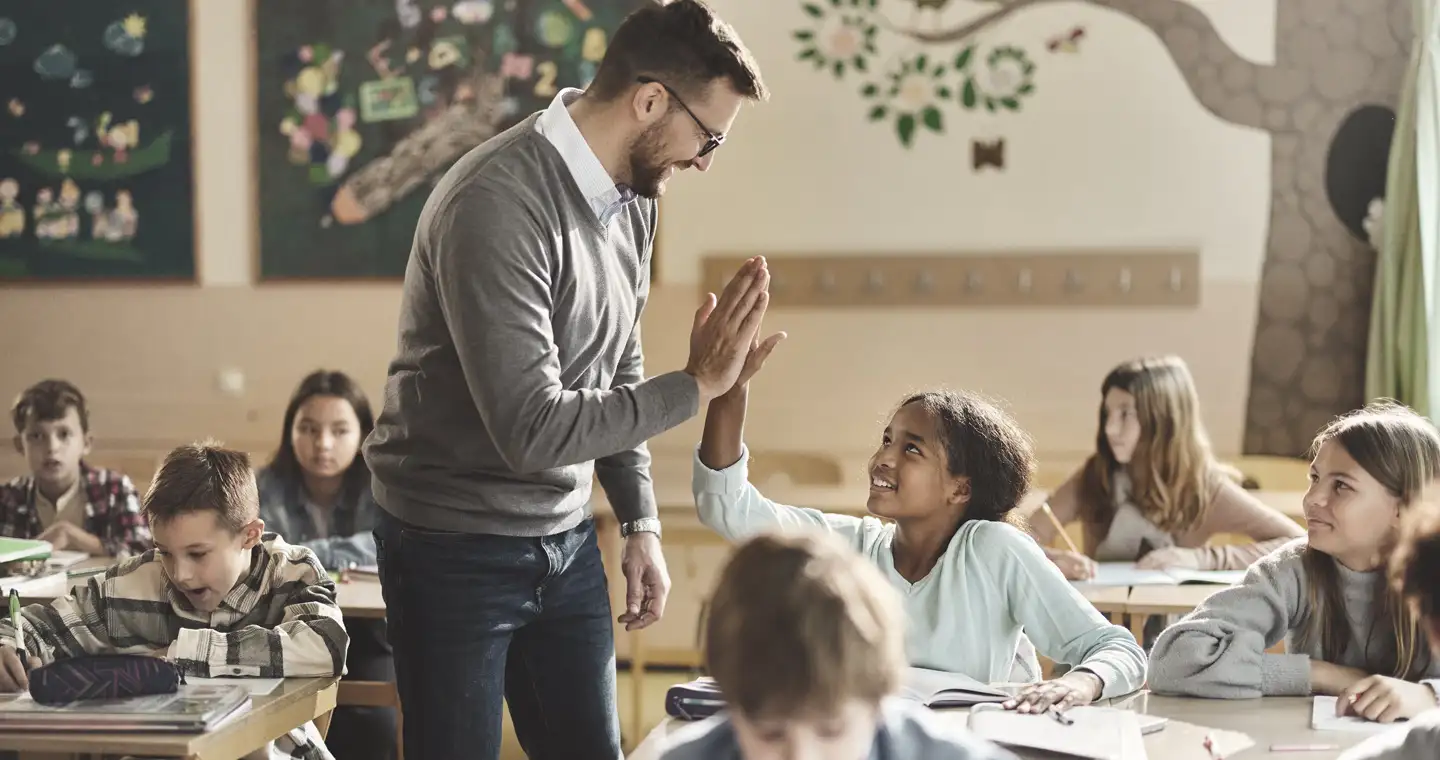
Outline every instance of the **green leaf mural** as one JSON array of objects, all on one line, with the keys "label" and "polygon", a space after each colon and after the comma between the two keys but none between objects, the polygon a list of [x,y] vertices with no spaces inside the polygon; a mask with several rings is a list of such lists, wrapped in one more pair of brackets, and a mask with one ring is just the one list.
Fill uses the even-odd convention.
[{"label": "green leaf mural", "polygon": [[[796,61],[807,61],[830,78],[842,80],[851,75],[863,77],[858,89],[868,122],[893,122],[893,134],[906,149],[916,144],[922,131],[938,136],[946,133],[946,109],[973,111],[982,107],[991,114],[1019,113],[1036,90],[1036,64],[1025,50],[1012,44],[996,44],[970,39],[988,24],[976,23],[966,34],[938,35],[919,26],[897,26],[900,14],[888,17],[880,12],[879,0],[806,0],[799,4],[805,24],[791,33],[799,48]],[[916,6],[917,19],[928,8],[938,9],[945,4],[930,0],[908,0]]]},{"label": "green leaf mural", "polygon": [[898,117],[896,124],[896,130],[902,144],[908,147],[910,146],[916,126],[915,117],[909,113]]}]

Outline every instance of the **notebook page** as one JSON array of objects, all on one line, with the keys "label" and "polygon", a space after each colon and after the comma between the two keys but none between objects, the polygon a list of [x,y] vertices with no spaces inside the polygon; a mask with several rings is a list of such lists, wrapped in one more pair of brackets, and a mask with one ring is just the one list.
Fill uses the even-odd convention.
[{"label": "notebook page", "polygon": [[1311,728],[1316,730],[1361,733],[1380,733],[1395,727],[1395,723],[1388,724],[1375,722],[1355,715],[1336,717],[1337,696],[1315,696],[1312,705]]},{"label": "notebook page", "polygon": [[1086,760],[1147,760],[1137,715],[1132,711],[1100,707],[1076,707],[1063,714],[1074,722],[1066,726],[1050,714],[1023,714],[989,705],[980,705],[971,710],[968,723],[972,733],[1001,745],[1044,751]]},{"label": "notebook page", "polygon": [[946,672],[910,666],[905,672],[899,692],[899,696],[929,705],[938,694],[946,693],[947,701],[957,706],[977,702],[1002,700],[1010,698],[1007,693],[963,674]]}]

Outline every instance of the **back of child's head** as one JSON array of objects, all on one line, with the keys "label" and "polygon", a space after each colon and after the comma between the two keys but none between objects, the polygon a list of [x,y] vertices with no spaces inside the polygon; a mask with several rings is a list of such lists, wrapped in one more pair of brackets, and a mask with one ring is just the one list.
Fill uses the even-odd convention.
[{"label": "back of child's head", "polygon": [[705,629],[704,653],[708,669],[731,707],[747,718],[799,719],[834,715],[853,699],[876,705],[897,688],[905,664],[903,611],[895,592],[872,564],[828,534],[805,532],[786,535],[762,534],[741,545],[726,564],[714,592]]},{"label": "back of child's head", "polygon": [[965,391],[940,390],[917,393],[905,398],[899,406],[916,405],[925,412],[934,425],[944,449],[948,473],[953,476],[969,478],[970,496],[965,508],[964,520],[1006,521],[1028,492],[1036,467],[1032,440],[1022,427],[1003,409],[979,395]]},{"label": "back of child's head", "polygon": [[1433,636],[1440,631],[1440,502],[1432,488],[1430,494],[1407,515],[1401,539],[1391,559],[1390,571],[1393,588],[1409,603],[1414,614],[1427,624],[1430,631],[1432,647],[1440,646],[1440,639]]},{"label": "back of child's head", "polygon": [[207,511],[215,512],[217,523],[234,533],[238,533],[258,517],[259,501],[255,477],[247,453],[225,448],[214,442],[206,442],[178,447],[169,453],[156,473],[143,501],[144,514],[152,525],[162,525],[178,516]]},{"label": "back of child's head", "polygon": [[12,419],[17,433],[23,433],[31,422],[46,422],[60,420],[66,417],[70,409],[75,409],[83,433],[89,433],[89,417],[85,397],[73,383],[59,379],[46,379],[29,387],[18,396],[12,408]]}]

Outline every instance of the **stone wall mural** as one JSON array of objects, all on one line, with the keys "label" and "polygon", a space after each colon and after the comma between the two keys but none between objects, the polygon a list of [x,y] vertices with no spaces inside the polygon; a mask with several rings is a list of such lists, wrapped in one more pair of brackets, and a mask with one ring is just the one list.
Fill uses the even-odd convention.
[{"label": "stone wall mural", "polygon": [[[1385,157],[1412,35],[1409,0],[1277,0],[1275,63],[1262,65],[1242,57],[1225,42],[1195,0],[1081,0],[1126,15],[1153,31],[1165,45],[1196,99],[1214,115],[1233,124],[1270,133],[1272,140],[1272,189],[1268,238],[1262,269],[1244,439],[1245,453],[1303,456],[1315,432],[1333,416],[1363,403],[1366,346],[1375,259],[1364,221],[1384,188]],[[1033,93],[1034,56],[1014,48],[979,42],[979,37],[1016,13],[1058,5],[1057,0],[995,0],[973,3],[979,10],[948,29],[937,24],[936,15],[950,0],[805,0],[802,5],[813,24],[795,32],[802,60],[839,79],[857,73],[872,121],[891,120],[897,137],[908,147],[922,131],[943,132],[946,106],[1017,111]],[[920,48],[888,70],[875,66],[877,49],[895,39]],[[1075,51],[1085,33],[1077,28],[1046,46],[1051,53]]]}]

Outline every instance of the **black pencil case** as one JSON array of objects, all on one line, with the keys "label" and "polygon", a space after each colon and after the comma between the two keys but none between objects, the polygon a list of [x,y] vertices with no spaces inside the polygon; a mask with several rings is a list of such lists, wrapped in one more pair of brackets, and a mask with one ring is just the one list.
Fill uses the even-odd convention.
[{"label": "black pencil case", "polygon": [[114,654],[85,656],[62,660],[37,668],[29,673],[30,693],[35,702],[52,706],[63,705],[82,700],[113,699],[161,694],[175,693],[182,680],[180,670],[172,663],[156,657],[141,655]]}]

